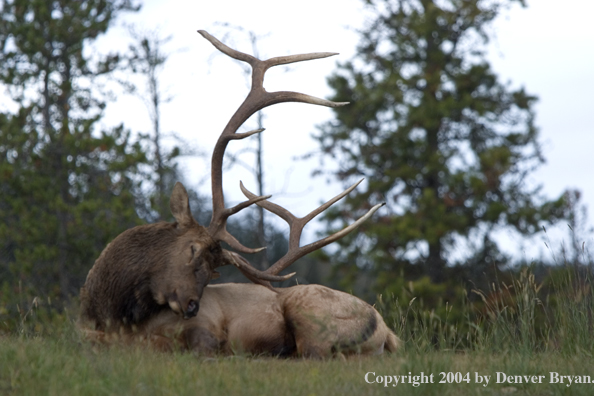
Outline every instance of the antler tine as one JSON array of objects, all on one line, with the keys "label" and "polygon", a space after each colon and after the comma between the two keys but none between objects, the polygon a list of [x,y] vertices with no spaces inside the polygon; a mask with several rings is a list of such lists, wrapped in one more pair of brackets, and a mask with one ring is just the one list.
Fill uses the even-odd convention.
[{"label": "antler tine", "polygon": [[265,129],[266,128],[262,128],[258,129],[243,133],[236,133],[230,138],[233,140],[237,140],[246,138],[255,134],[263,132]]},{"label": "antler tine", "polygon": [[221,213],[219,220],[216,224],[221,228],[214,231],[218,239],[227,243],[234,249],[243,253],[257,253],[266,249],[265,247],[255,248],[248,248],[244,246],[234,237],[225,228],[227,218],[245,208],[253,204],[267,199],[271,197],[271,194],[266,196],[255,196],[246,201],[242,202],[231,208],[224,209]]},{"label": "antler tine", "polygon": [[235,59],[249,63],[250,65],[259,60],[252,56],[233,49],[224,44],[204,30],[198,30],[198,32],[220,51],[225,54]]},{"label": "antler tine", "polygon": [[[300,258],[333,242],[343,237],[355,229],[374,214],[385,203],[381,203],[374,206],[364,215],[352,224],[341,230],[327,237],[307,245],[300,247],[299,245],[301,236],[304,226],[316,216],[344,197],[361,183],[362,179],[324,204],[314,210],[307,215],[301,218],[296,217],[286,209],[278,205],[265,200],[260,201],[256,204],[273,213],[280,217],[288,223],[290,228],[289,249],[285,255],[264,272],[276,275]],[[248,190],[240,182],[240,188],[246,197],[252,198],[257,196]]]},{"label": "antler tine", "polygon": [[291,250],[268,269],[265,272],[276,275],[300,258],[331,243],[340,239],[354,230],[373,215],[379,208],[385,205],[385,203],[380,203],[371,208],[368,212],[356,221],[347,227],[327,237],[312,243],[296,249],[292,251]]},{"label": "antler tine", "polygon": [[288,64],[303,61],[325,58],[331,56],[338,55],[338,53],[328,52],[311,53],[285,56],[271,58],[266,61],[261,61],[253,56],[233,49],[224,44],[204,30],[197,30],[201,35],[213,44],[219,51],[233,58],[247,63],[253,66],[254,63],[261,62],[266,64],[268,68],[279,65]]},{"label": "antler tine", "polygon": [[316,53],[312,53],[293,55],[277,57],[271,58],[265,61],[269,68],[274,66],[287,64],[310,60],[326,58],[332,56],[337,55],[340,53],[328,52],[318,52]]},{"label": "antler tine", "polygon": [[251,264],[244,258],[238,254],[231,252],[232,260],[233,264],[253,282],[255,283],[259,283],[267,287],[271,287],[268,282],[273,281],[278,282],[287,280],[294,276],[295,272],[285,275],[280,276],[278,275],[260,271],[251,266]]},{"label": "antler tine", "polygon": [[327,202],[311,212],[306,216],[304,218],[305,224],[311,220],[321,213],[355,189],[364,179],[361,179],[345,190]]},{"label": "antler tine", "polygon": [[216,48],[223,53],[233,58],[250,64],[252,68],[252,84],[249,94],[228,122],[216,143],[211,161],[213,208],[213,214],[208,230],[212,237],[218,240],[231,241],[232,247],[243,252],[251,252],[255,250],[244,247],[226,231],[226,221],[230,214],[224,205],[224,198],[222,186],[222,166],[224,154],[227,145],[231,140],[242,139],[260,131],[253,131],[245,133],[237,133],[238,128],[252,115],[263,108],[271,105],[284,102],[299,102],[332,107],[336,107],[348,104],[348,102],[334,102],[304,94],[290,91],[268,92],[263,87],[264,75],[267,69],[274,66],[309,60],[318,59],[336,55],[336,53],[324,52],[276,57],[263,61],[255,57],[233,49],[224,44],[204,30],[197,31]]}]

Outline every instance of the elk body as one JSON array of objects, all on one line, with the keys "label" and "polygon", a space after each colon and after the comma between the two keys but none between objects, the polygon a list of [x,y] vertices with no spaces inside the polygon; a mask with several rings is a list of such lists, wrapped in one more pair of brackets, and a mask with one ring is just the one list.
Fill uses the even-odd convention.
[{"label": "elk body", "polygon": [[237,353],[288,357],[326,358],[338,355],[367,355],[380,354],[385,350],[395,353],[401,342],[384,322],[381,316],[373,307],[354,296],[319,285],[302,285],[271,290],[260,285],[225,283],[206,286],[201,301],[201,308],[196,316],[186,321],[167,310],[156,315],[134,334],[129,334],[126,341],[148,341],[152,347],[162,351],[187,350],[202,355],[224,354],[228,355]]},{"label": "elk body", "polygon": [[[325,357],[337,353],[357,353],[370,354],[396,350],[399,341],[374,308],[353,296],[318,285],[296,286],[285,289],[274,289],[269,282],[286,280],[295,274],[281,276],[280,272],[300,258],[345,236],[373,215],[384,203],[377,204],[359,219],[339,232],[304,246],[300,246],[300,238],[305,225],[355,188],[360,181],[302,218],[269,201],[270,196],[257,196],[239,184],[247,200],[231,208],[225,208],[222,184],[222,166],[225,149],[231,141],[250,137],[264,129],[238,133],[238,129],[254,113],[268,106],[283,102],[298,102],[334,107],[346,105],[294,92],[267,92],[263,86],[264,74],[270,67],[331,56],[335,53],[315,53],[272,58],[264,61],[230,48],[201,29],[200,34],[219,50],[232,58],[246,62],[252,67],[252,84],[249,94],[228,122],[214,147],[211,163],[213,215],[208,227],[201,227],[191,216],[186,190],[177,184],[171,198],[171,210],[177,222],[141,226],[124,232],[106,247],[90,271],[81,292],[81,327],[85,335],[96,341],[110,341],[115,333],[118,339],[146,339],[159,348],[170,349],[175,345],[203,353],[242,351],[275,355]],[[289,251],[265,271],[257,270],[240,254],[222,249],[220,243],[225,242],[237,253],[255,253],[262,250],[245,247],[226,230],[227,218],[252,204],[256,204],[285,220],[290,226]],[[206,286],[211,279],[217,276],[216,267],[229,264],[237,266],[248,279],[257,284],[226,284]]]}]

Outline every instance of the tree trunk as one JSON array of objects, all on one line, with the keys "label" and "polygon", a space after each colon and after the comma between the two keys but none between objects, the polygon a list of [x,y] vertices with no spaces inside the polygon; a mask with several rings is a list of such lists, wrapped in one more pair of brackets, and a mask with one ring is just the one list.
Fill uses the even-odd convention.
[{"label": "tree trunk", "polygon": [[[262,136],[260,132],[257,135],[258,140],[257,151],[257,180],[260,197],[264,195],[263,172],[262,157],[263,153],[262,148]],[[256,206],[259,215],[257,228],[258,232],[258,244],[263,247],[267,246],[267,242],[265,226],[264,210],[261,206]],[[261,253],[261,259],[259,263],[260,269],[263,270],[267,269],[269,265],[267,250]],[[258,128],[261,129],[263,122],[263,116],[261,112],[257,112]]]},{"label": "tree trunk", "polygon": [[433,283],[441,283],[445,280],[445,276],[444,271],[445,263],[442,256],[442,244],[440,240],[436,243],[429,245],[429,254],[425,262],[426,272],[429,277]]}]

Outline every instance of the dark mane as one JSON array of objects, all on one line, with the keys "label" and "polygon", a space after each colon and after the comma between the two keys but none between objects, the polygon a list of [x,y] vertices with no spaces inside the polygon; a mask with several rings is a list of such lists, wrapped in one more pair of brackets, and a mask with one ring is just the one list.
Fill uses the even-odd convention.
[{"label": "dark mane", "polygon": [[[154,299],[151,289],[151,279],[160,267],[165,266],[169,251],[163,247],[171,246],[180,233],[175,223],[162,222],[155,224],[139,226],[126,231],[121,234],[112,241],[96,261],[87,278],[87,282],[81,290],[81,317],[90,319],[94,317],[96,330],[104,330],[108,327],[123,325],[139,324],[161,310],[164,306],[158,304]],[[89,300],[89,294],[94,297]]]}]

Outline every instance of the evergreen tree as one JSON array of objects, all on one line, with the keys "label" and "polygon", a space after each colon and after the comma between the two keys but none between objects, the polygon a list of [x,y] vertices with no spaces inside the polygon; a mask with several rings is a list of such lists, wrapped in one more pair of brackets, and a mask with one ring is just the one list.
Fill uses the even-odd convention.
[{"label": "evergreen tree", "polygon": [[128,132],[121,126],[108,131],[98,131],[97,125],[105,104],[93,89],[96,76],[111,72],[117,65],[119,57],[113,54],[105,57],[94,55],[87,50],[88,44],[109,28],[120,11],[138,9],[127,1],[83,0],[3,0],[0,12],[0,80],[5,86],[19,109],[15,114],[1,114],[0,119],[0,268],[5,289],[19,285],[36,293],[64,297],[77,294],[87,272],[100,252],[115,235],[140,221],[136,211],[140,196],[140,184],[145,177],[141,171],[146,157],[139,143],[133,143]]},{"label": "evergreen tree", "polygon": [[336,176],[347,184],[363,176],[368,180],[364,191],[354,192],[347,198],[346,209],[334,212],[326,218],[331,223],[356,218],[371,205],[385,200],[388,205],[352,239],[343,239],[334,259],[342,264],[343,278],[350,285],[363,267],[373,269],[382,286],[402,273],[429,275],[435,283],[446,279],[456,241],[465,240],[472,253],[463,261],[484,267],[501,264],[504,259],[492,237],[493,230],[501,226],[510,226],[524,235],[534,234],[544,226],[566,215],[563,197],[550,202],[539,195],[539,188],[529,188],[526,176],[543,161],[539,146],[533,106],[537,98],[520,89],[513,90],[500,82],[485,58],[485,47],[488,41],[488,26],[512,0],[368,0],[375,13],[374,19],[362,32],[355,59],[345,63],[328,80],[334,92],[330,100],[351,101],[351,105],[334,109],[335,119],[321,126],[317,136],[324,153],[336,158],[339,165]]}]

